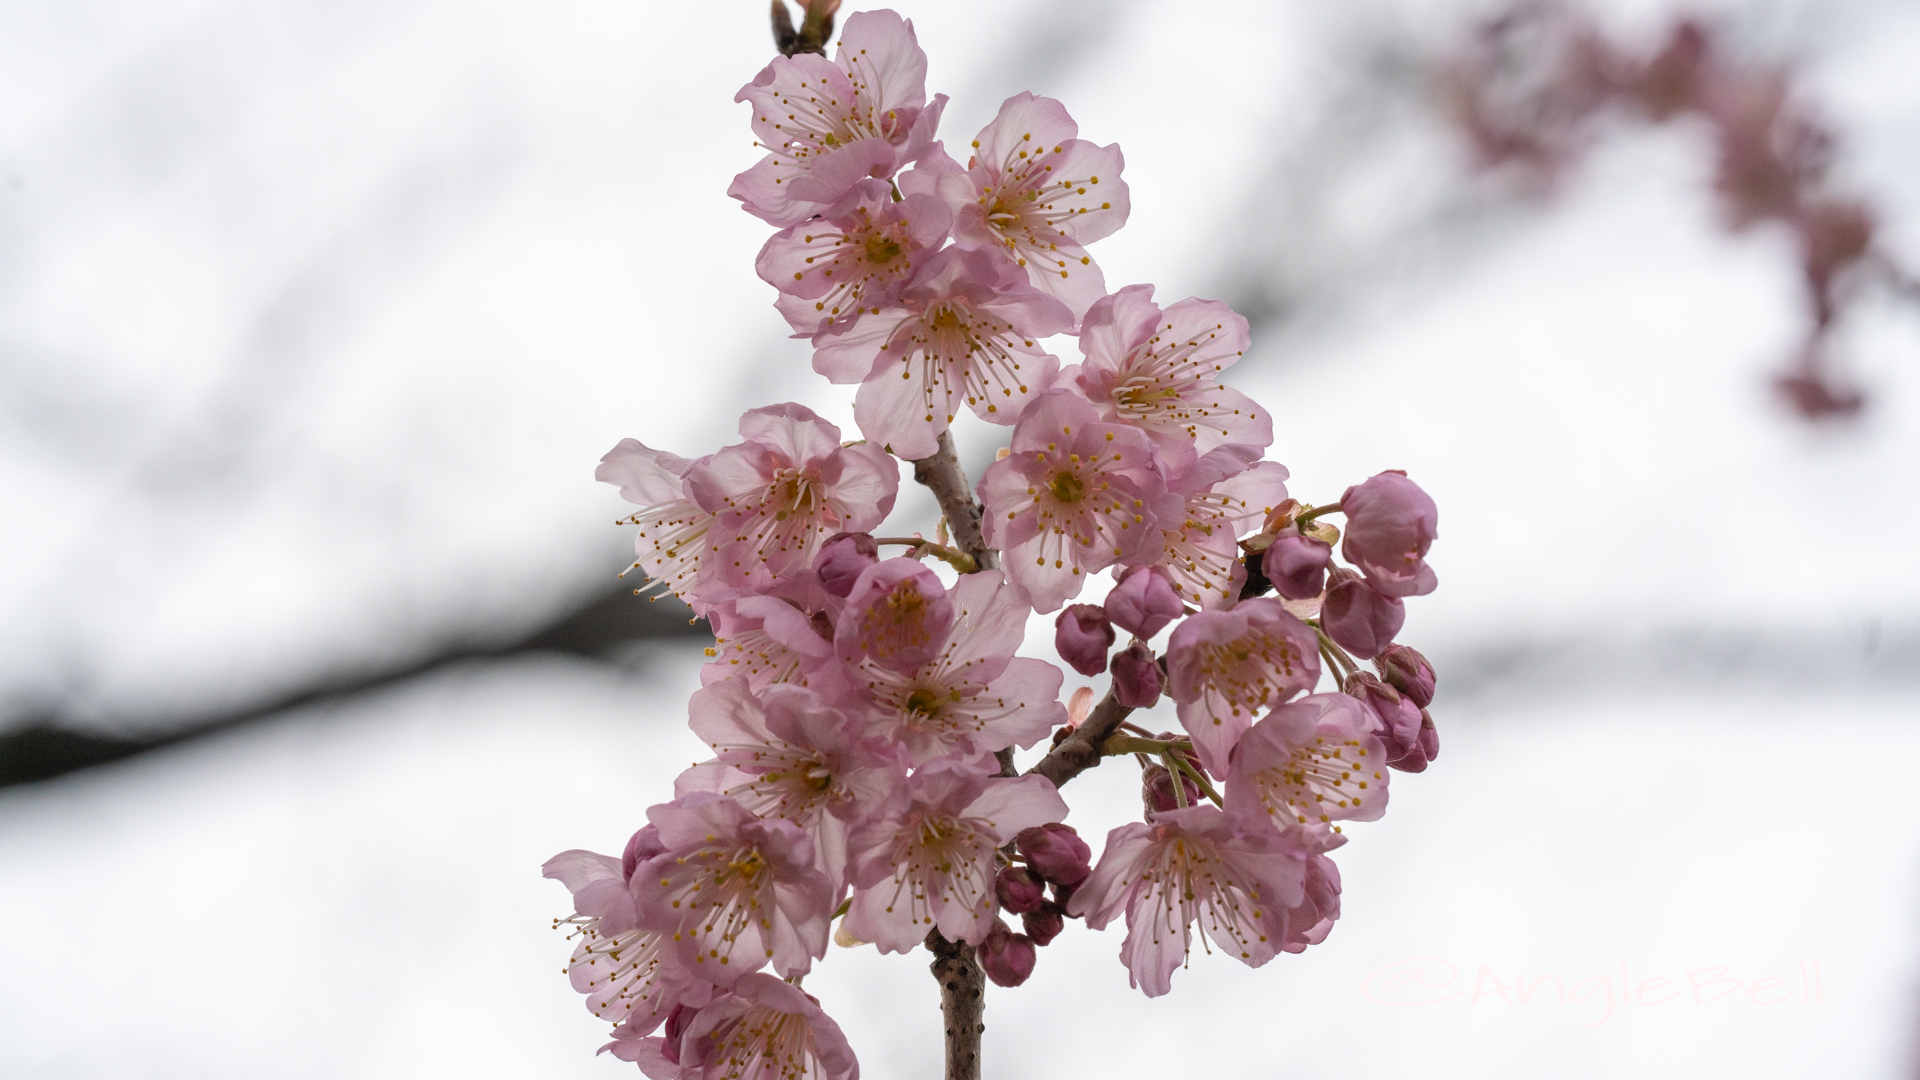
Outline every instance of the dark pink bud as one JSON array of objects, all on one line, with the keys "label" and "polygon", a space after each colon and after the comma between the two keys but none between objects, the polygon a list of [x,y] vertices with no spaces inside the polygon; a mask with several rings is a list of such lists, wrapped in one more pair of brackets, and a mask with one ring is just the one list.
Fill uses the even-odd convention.
[{"label": "dark pink bud", "polygon": [[1162,674],[1153,653],[1143,640],[1135,639],[1121,652],[1114,654],[1110,665],[1113,693],[1119,704],[1131,708],[1141,709],[1151,707],[1158,699],[1162,691]]},{"label": "dark pink bud", "polygon": [[1329,637],[1357,658],[1370,659],[1387,647],[1405,622],[1404,604],[1400,599],[1383,595],[1371,587],[1370,581],[1337,569],[1332,576],[1335,580],[1328,590],[1321,612],[1322,625]]},{"label": "dark pink bud", "polygon": [[1141,638],[1150,638],[1185,612],[1185,607],[1174,588],[1168,573],[1162,566],[1131,568],[1106,598],[1104,608],[1107,617],[1114,624]]},{"label": "dark pink bud", "polygon": [[1097,676],[1106,670],[1108,652],[1115,640],[1116,635],[1102,608],[1088,604],[1077,604],[1066,607],[1056,619],[1056,649],[1061,658],[1077,671],[1086,676]]},{"label": "dark pink bud", "polygon": [[[1171,811],[1179,807],[1175,794],[1173,776],[1164,766],[1151,765],[1142,771],[1142,799],[1147,812]],[[1178,778],[1186,796],[1185,803],[1188,807],[1195,805],[1200,801],[1199,788],[1194,781],[1184,775]]]},{"label": "dark pink bud", "polygon": [[1277,537],[1266,550],[1262,558],[1262,571],[1278,593],[1286,599],[1301,600],[1317,597],[1324,589],[1326,571],[1331,561],[1332,549],[1327,542],[1301,535],[1290,529]]},{"label": "dark pink bud", "polygon": [[1424,709],[1431,704],[1437,678],[1431,666],[1422,654],[1408,646],[1395,644],[1387,647],[1374,661],[1383,679],[1419,708]]},{"label": "dark pink bud", "polygon": [[878,561],[878,546],[871,534],[842,532],[825,541],[816,557],[814,566],[823,588],[831,594],[843,598],[848,596],[860,574]]},{"label": "dark pink bud", "polygon": [[1077,885],[1090,874],[1091,850],[1072,827],[1057,822],[1022,830],[1015,838],[1016,848],[1026,860],[1030,870],[1048,882],[1069,886]]},{"label": "dark pink bud", "polygon": [[996,920],[994,928],[975,951],[985,973],[995,984],[1005,987],[1015,987],[1025,982],[1035,968],[1036,956],[1035,944],[1026,934],[1013,934],[1001,923]]},{"label": "dark pink bud", "polygon": [[1044,884],[1023,867],[1009,866],[1001,869],[996,878],[996,894],[1003,909],[1014,914],[1025,914],[1039,908],[1044,901]]},{"label": "dark pink bud", "polygon": [[1022,915],[1023,926],[1027,935],[1036,946],[1046,946],[1060,934],[1064,928],[1064,911],[1058,903],[1046,902],[1040,908]]},{"label": "dark pink bud", "polygon": [[1423,560],[1437,533],[1437,509],[1431,498],[1403,473],[1388,470],[1346,490],[1340,502],[1347,524],[1341,553],[1348,561],[1361,569],[1379,594],[1397,598],[1431,593],[1436,586],[1436,576]]},{"label": "dark pink bud", "polygon": [[1438,748],[1438,739],[1437,730],[1426,710],[1421,710],[1421,724],[1415,747],[1410,753],[1398,760],[1389,760],[1389,765],[1402,771],[1415,773],[1424,771],[1429,763],[1437,758]]},{"label": "dark pink bud", "polygon": [[1416,751],[1421,723],[1421,709],[1390,685],[1384,683],[1370,674],[1362,672],[1347,678],[1343,688],[1345,693],[1365,705],[1375,720],[1374,734],[1385,744],[1388,765]]}]

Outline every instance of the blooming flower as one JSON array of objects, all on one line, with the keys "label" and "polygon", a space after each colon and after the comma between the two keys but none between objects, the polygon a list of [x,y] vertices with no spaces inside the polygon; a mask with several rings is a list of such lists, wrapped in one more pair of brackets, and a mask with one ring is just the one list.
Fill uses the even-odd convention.
[{"label": "blooming flower", "polygon": [[1271,416],[1246,396],[1215,381],[1223,370],[1240,360],[1249,344],[1248,323],[1222,302],[1189,298],[1163,310],[1152,302],[1152,285],[1131,285],[1095,302],[1086,314],[1079,337],[1084,363],[1066,370],[1077,389],[1093,403],[1104,420],[1135,424],[1152,435],[1172,469],[1177,471],[1214,448],[1229,445],[1263,448],[1273,443]]},{"label": "blooming flower", "polygon": [[837,701],[849,688],[841,665],[834,661],[831,620],[825,609],[810,613],[785,597],[750,593],[727,595],[724,590],[706,613],[716,641],[707,654],[715,658],[701,669],[702,686],[711,686],[737,679],[756,691],[774,684],[789,683],[814,689]]},{"label": "blooming flower", "polygon": [[698,505],[687,490],[684,478],[697,462],[651,449],[631,438],[622,440],[602,458],[594,479],[617,485],[623,498],[644,508],[623,521],[641,526],[635,540],[637,563],[652,582],[688,602],[695,603],[700,588],[713,578],[702,574],[703,561],[711,553],[707,538],[713,516]]},{"label": "blooming flower", "polygon": [[863,736],[859,721],[806,688],[775,684],[756,694],[737,681],[698,691],[690,701],[691,727],[716,753],[714,760],[693,766],[675,781],[676,796],[702,790],[730,797],[758,817],[787,819],[807,832],[813,841],[816,863],[839,896],[844,888],[848,826],[865,814],[883,809],[888,795],[903,773],[889,747]]},{"label": "blooming flower", "polygon": [[1274,706],[1313,686],[1319,677],[1318,641],[1314,631],[1285,611],[1279,600],[1264,597],[1245,600],[1229,611],[1203,611],[1186,619],[1172,632],[1167,653],[1170,693],[1178,704],[1178,718],[1193,740],[1200,761],[1214,776],[1228,773],[1229,756],[1260,710]]},{"label": "blooming flower", "polygon": [[1304,869],[1301,857],[1284,843],[1280,834],[1263,824],[1204,805],[1152,813],[1150,823],[1129,823],[1110,832],[1098,866],[1067,902],[1068,914],[1084,915],[1092,928],[1101,929],[1124,911],[1129,931],[1120,952],[1134,985],[1153,998],[1169,991],[1172,971],[1186,962],[1196,925],[1204,948],[1211,942],[1252,968],[1270,960],[1287,936],[1287,910],[1303,902]]},{"label": "blooming flower", "polygon": [[1388,797],[1387,750],[1374,732],[1376,721],[1370,709],[1344,693],[1314,694],[1276,707],[1242,736],[1227,779],[1227,809],[1251,817],[1268,814],[1282,830],[1300,830],[1315,834],[1331,831],[1331,822],[1342,820],[1376,821],[1385,811]]},{"label": "blooming flower", "polygon": [[[574,894],[575,914],[554,924],[572,927],[578,941],[567,970],[574,989],[587,995],[586,1005],[595,1016],[643,1035],[655,1028],[680,1002],[704,1003],[709,985],[691,975],[678,961],[666,937],[639,926],[638,912],[628,884],[629,873],[622,859],[576,849],[558,854],[542,866],[543,876],[559,880]],[[642,830],[635,838],[640,839],[650,830]]]},{"label": "blooming flower", "polygon": [[1206,609],[1224,608],[1237,602],[1247,574],[1235,540],[1261,522],[1267,511],[1285,501],[1288,470],[1277,462],[1259,461],[1256,448],[1231,446],[1212,450],[1167,482],[1170,490],[1183,501],[1183,513],[1161,523],[1158,547],[1130,560],[1139,565],[1147,561],[1164,568],[1176,593],[1182,600]]},{"label": "blooming flower", "polygon": [[672,938],[681,963],[708,981],[723,986],[769,963],[788,978],[808,971],[812,959],[825,954],[834,889],[816,866],[812,841],[804,830],[786,819],[760,819],[732,798],[697,790],[649,810],[648,818],[658,828],[663,852],[636,867],[632,884],[645,928]]},{"label": "blooming flower", "polygon": [[859,383],[854,415],[865,437],[910,460],[931,455],[963,403],[985,420],[1012,425],[1035,395],[1051,385],[1059,368],[1058,359],[1037,345],[1039,339],[1070,329],[1074,317],[1060,302],[1031,287],[1019,273],[985,253],[949,247],[925,259],[894,301],[815,336],[814,369],[838,384]]},{"label": "blooming flower", "polygon": [[940,174],[940,190],[956,211],[954,235],[959,244],[990,250],[1025,271],[1035,286],[1064,302],[1078,319],[1106,292],[1103,276],[1084,247],[1120,229],[1131,210],[1127,186],[1120,176],[1125,161],[1117,144],[1101,147],[1077,137],[1077,126],[1060,102],[1023,92],[1005,100],[997,116],[973,141],[974,154],[964,172],[942,156],[928,155],[927,165]]},{"label": "blooming flower", "polygon": [[946,755],[977,763],[1002,748],[1030,746],[1066,720],[1065,709],[1057,700],[1064,675],[1045,661],[1013,656],[1023,639],[1029,604],[1024,590],[1005,581],[998,570],[963,575],[947,595],[955,616],[933,660],[905,673],[865,659],[851,669],[851,678],[867,696],[876,734],[901,746],[910,763],[917,765]]},{"label": "blooming flower", "polygon": [[880,523],[891,509],[898,487],[898,465],[877,447],[868,445],[840,446],[840,430],[801,405],[789,403],[748,411],[741,419],[740,432],[746,441],[726,448],[689,469],[688,487],[701,508],[715,515],[707,540],[715,569],[730,586],[763,586],[778,577],[807,572],[822,540],[840,531],[865,531]]},{"label": "blooming flower", "polygon": [[917,44],[911,23],[889,10],[858,13],[846,20],[834,62],[811,53],[773,59],[734,99],[752,103],[754,133],[769,155],[734,179],[728,193],[751,213],[776,226],[791,226],[832,211],[865,177],[889,177],[930,147],[946,97],[937,94],[931,107],[925,104],[926,57]]},{"label": "blooming flower", "polygon": [[638,1065],[651,1080],[858,1080],[858,1063],[841,1029],[806,992],[762,972],[741,977],[729,992],[677,1019],[666,1037],[640,1038],[623,1030],[604,1050]]},{"label": "blooming flower", "polygon": [[830,219],[806,220],[769,238],[755,263],[758,274],[781,292],[776,305],[797,334],[813,336],[838,322],[849,322],[893,303],[922,258],[945,241],[951,225],[951,210],[932,194],[915,194],[896,202],[886,181],[862,180],[856,190],[857,202],[845,213]]},{"label": "blooming flower", "polygon": [[947,644],[955,613],[944,586],[932,571],[914,559],[901,557],[881,561],[861,574],[849,594],[835,629],[835,647],[842,660],[855,664],[866,658],[881,667],[897,672],[909,672],[934,660]]},{"label": "blooming flower", "polygon": [[1007,576],[1031,593],[1035,610],[1048,613],[1079,592],[1086,575],[1131,558],[1179,513],[1180,501],[1166,490],[1159,454],[1141,431],[1127,426],[1100,422],[1091,405],[1067,389],[1054,389],[1038,396],[1015,428],[1009,456],[986,468],[978,485],[986,541],[1004,553]]},{"label": "blooming flower", "polygon": [[908,781],[894,811],[857,829],[852,839],[854,892],[845,925],[849,933],[888,952],[906,952],[921,942],[931,928],[951,940],[981,944],[997,921],[994,910],[996,849],[1022,830],[1063,818],[1068,809],[1050,781],[1035,774],[1016,778],[990,777],[944,761],[924,765]]}]

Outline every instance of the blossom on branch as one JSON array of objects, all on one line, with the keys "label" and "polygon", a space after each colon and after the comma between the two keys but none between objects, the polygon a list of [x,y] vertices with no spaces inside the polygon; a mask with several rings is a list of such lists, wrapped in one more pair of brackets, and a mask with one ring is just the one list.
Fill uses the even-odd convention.
[{"label": "blossom on branch", "polygon": [[641,1038],[622,1029],[604,1051],[637,1064],[651,1080],[858,1080],[857,1059],[840,1028],[807,993],[762,972],[741,977],[728,992],[678,1018],[665,1037]]},{"label": "blossom on branch", "polygon": [[1318,682],[1320,668],[1315,631],[1284,610],[1281,601],[1264,597],[1244,601],[1228,611],[1203,611],[1186,619],[1172,633],[1167,652],[1169,690],[1178,705],[1177,716],[1192,739],[1200,762],[1215,776],[1228,773],[1231,753],[1261,710],[1279,705]]}]

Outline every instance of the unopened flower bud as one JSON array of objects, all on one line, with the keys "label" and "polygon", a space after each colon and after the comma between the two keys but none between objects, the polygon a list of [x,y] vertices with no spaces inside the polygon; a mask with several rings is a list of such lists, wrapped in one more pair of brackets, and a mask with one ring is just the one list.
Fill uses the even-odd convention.
[{"label": "unopened flower bud", "polygon": [[1069,886],[1077,885],[1090,874],[1091,849],[1072,827],[1059,823],[1050,823],[1021,831],[1015,838],[1016,848],[1025,859],[1030,870],[1046,881]]},{"label": "unopened flower bud", "polygon": [[1033,971],[1036,960],[1035,944],[1027,935],[1011,933],[1004,924],[996,920],[994,928],[975,951],[983,970],[995,984],[1005,987],[1013,987],[1024,983]]},{"label": "unopened flower bud", "polygon": [[1394,688],[1368,673],[1360,672],[1348,678],[1343,687],[1344,692],[1364,704],[1375,721],[1374,733],[1386,747],[1388,764],[1416,750],[1421,724],[1421,709]]},{"label": "unopened flower bud", "polygon": [[1332,549],[1325,541],[1304,536],[1290,529],[1273,539],[1262,558],[1262,571],[1278,593],[1288,600],[1304,600],[1319,596],[1325,586],[1326,571],[1331,561]]},{"label": "unopened flower bud", "polygon": [[659,838],[659,830],[657,826],[649,824],[636,832],[631,836],[623,852],[623,878],[630,881],[637,865],[665,852],[667,848]]},{"label": "unopened flower bud", "polygon": [[1039,908],[1045,901],[1044,884],[1033,876],[1027,869],[1016,866],[1006,866],[999,871],[995,883],[996,894],[1002,908],[1013,914],[1025,914]]},{"label": "unopened flower bud", "polygon": [[1330,639],[1360,659],[1371,659],[1387,647],[1403,625],[1405,616],[1404,605],[1400,599],[1383,595],[1371,587],[1370,580],[1360,578],[1348,571],[1335,570],[1321,612],[1322,625]]},{"label": "unopened flower bud", "polygon": [[1056,619],[1056,649],[1061,658],[1082,675],[1097,676],[1106,670],[1108,652],[1115,640],[1116,635],[1102,608],[1088,604],[1077,604],[1066,607]]},{"label": "unopened flower bud", "polygon": [[1064,911],[1059,904],[1050,901],[1044,903],[1038,909],[1022,914],[1023,928],[1034,945],[1044,947],[1057,937],[1064,928]]},{"label": "unopened flower bud", "polygon": [[825,541],[816,557],[814,565],[822,587],[831,594],[843,598],[849,594],[860,574],[878,561],[878,546],[871,534],[842,532]]},{"label": "unopened flower bud", "polygon": [[1423,559],[1437,533],[1437,509],[1432,499],[1402,472],[1388,470],[1346,490],[1340,503],[1347,522],[1342,552],[1347,561],[1360,568],[1378,593],[1395,598],[1432,593],[1438,581]]},{"label": "unopened flower bud", "polygon": [[1135,638],[1126,649],[1113,655],[1110,666],[1113,692],[1118,703],[1129,708],[1142,709],[1151,707],[1158,699],[1162,691],[1163,678],[1157,661],[1145,642]]},{"label": "unopened flower bud", "polygon": [[1130,568],[1106,598],[1104,608],[1107,618],[1115,625],[1141,638],[1150,638],[1186,611],[1184,605],[1172,584],[1170,576],[1162,566]]},{"label": "unopened flower bud", "polygon": [[1421,710],[1421,723],[1415,746],[1409,753],[1397,760],[1389,760],[1388,765],[1402,771],[1415,773],[1424,771],[1429,763],[1438,757],[1438,734],[1430,715],[1426,710]]},{"label": "unopened flower bud", "polygon": [[[1173,776],[1165,767],[1155,764],[1144,768],[1142,776],[1142,797],[1144,806],[1148,813],[1169,811],[1179,808],[1180,804],[1176,799]],[[1185,805],[1192,806],[1199,802],[1200,796],[1199,788],[1192,779],[1183,775],[1178,778],[1185,795]]]},{"label": "unopened flower bud", "polygon": [[1408,646],[1396,644],[1387,647],[1373,662],[1384,680],[1420,709],[1425,709],[1431,704],[1436,681],[1433,668],[1422,654]]}]

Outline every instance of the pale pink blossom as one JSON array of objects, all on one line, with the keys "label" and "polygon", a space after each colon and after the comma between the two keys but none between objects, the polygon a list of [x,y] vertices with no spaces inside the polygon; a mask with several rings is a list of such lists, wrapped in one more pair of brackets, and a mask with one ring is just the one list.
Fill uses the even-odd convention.
[{"label": "pale pink blossom", "polygon": [[1269,510],[1286,500],[1288,469],[1276,462],[1259,461],[1257,448],[1227,445],[1208,452],[1169,480],[1168,487],[1182,502],[1182,513],[1162,521],[1156,544],[1128,561],[1134,564],[1163,566],[1179,599],[1204,609],[1224,609],[1239,600],[1246,574],[1236,539],[1258,527]]},{"label": "pale pink blossom", "polygon": [[715,751],[716,758],[686,770],[675,782],[676,796],[703,790],[728,796],[759,817],[787,819],[805,830],[814,841],[815,862],[835,889],[836,902],[845,885],[848,828],[867,814],[885,810],[888,796],[905,772],[892,748],[865,735],[862,723],[809,690],[791,685],[772,685],[755,695],[737,681],[698,691],[689,703],[692,730]]},{"label": "pale pink blossom", "polygon": [[1007,577],[1027,589],[1038,612],[1051,612],[1080,591],[1087,575],[1135,557],[1145,545],[1160,541],[1160,530],[1177,521],[1181,500],[1166,489],[1159,452],[1142,432],[1129,426],[1100,422],[1092,406],[1068,389],[1055,389],[1039,395],[1014,429],[1009,456],[986,468],[977,489],[984,507],[983,527],[988,544],[1002,550]]},{"label": "pale pink blossom", "polygon": [[656,587],[667,590],[688,603],[695,603],[702,588],[718,579],[712,572],[701,573],[712,551],[708,538],[713,516],[696,503],[686,485],[686,475],[698,462],[651,449],[631,438],[622,440],[602,458],[594,479],[616,485],[623,499],[643,508],[622,521],[641,526],[635,540],[636,564]]},{"label": "pale pink blossom", "polygon": [[891,509],[899,485],[898,465],[875,445],[841,446],[839,429],[801,405],[789,403],[752,410],[743,415],[739,431],[746,441],[728,447],[695,465],[687,474],[688,488],[700,506],[715,516],[707,537],[713,569],[728,585],[763,588],[779,577],[810,575],[812,560],[825,538],[842,531],[865,531],[880,523]]},{"label": "pale pink blossom", "polygon": [[752,126],[759,144],[770,152],[756,165],[735,177],[728,193],[753,214],[778,227],[791,226],[834,211],[865,178],[887,178],[930,148],[946,98],[939,94],[928,107],[925,90],[926,57],[917,44],[911,23],[890,10],[857,13],[846,21],[833,62],[814,54],[777,57],[734,98],[753,104]]},{"label": "pale pink blossom", "polygon": [[885,181],[864,180],[856,190],[858,201],[845,213],[830,219],[813,219],[793,226],[768,239],[756,262],[757,273],[781,293],[775,304],[797,334],[811,336],[892,305],[921,261],[945,241],[953,218],[946,204],[931,194],[915,194],[897,202]]},{"label": "pale pink blossom", "polygon": [[1342,692],[1311,695],[1274,708],[1241,738],[1227,777],[1226,809],[1251,817],[1268,815],[1281,830],[1318,834],[1331,831],[1333,821],[1376,821],[1385,811],[1388,799],[1387,750],[1374,732],[1376,718],[1366,706]]},{"label": "pale pink blossom", "polygon": [[1012,425],[1035,395],[1051,385],[1059,369],[1058,359],[1038,345],[1039,340],[1071,328],[1073,316],[1062,304],[1030,286],[1020,274],[985,253],[950,247],[921,260],[913,277],[892,302],[814,336],[813,368],[837,384],[859,383],[854,414],[864,436],[904,459],[930,456],[963,404],[988,422]]},{"label": "pale pink blossom", "polygon": [[[586,995],[587,1008],[598,1018],[645,1034],[659,1025],[674,1007],[684,1002],[704,1003],[709,984],[692,976],[678,960],[667,937],[640,926],[638,911],[629,887],[630,870],[622,865],[624,859],[573,849],[553,857],[543,865],[543,876],[559,880],[574,894],[575,914],[555,921],[555,927],[566,926],[578,941],[567,969],[574,990]],[[634,838],[639,841],[651,830],[642,830]]]},{"label": "pale pink blossom", "polygon": [[859,1080],[857,1060],[842,1031],[810,995],[765,973],[742,976],[729,991],[706,1005],[678,1016],[666,1035],[643,1039],[622,1029],[602,1051],[637,1064],[651,1080]]},{"label": "pale pink blossom", "polygon": [[841,700],[850,686],[834,655],[829,609],[810,612],[786,597],[738,592],[715,600],[706,613],[716,641],[707,654],[714,658],[701,669],[701,685],[710,687],[729,680],[739,680],[755,691],[774,684],[787,683],[812,688],[831,699]]},{"label": "pale pink blossom", "polygon": [[1036,286],[1063,301],[1078,319],[1106,292],[1104,278],[1084,248],[1123,226],[1130,209],[1128,189],[1121,175],[1125,160],[1117,144],[1103,147],[1078,138],[1078,127],[1059,101],[1022,92],[1006,100],[995,119],[978,134],[965,172],[942,155],[927,154],[926,166],[940,175],[940,190],[955,210],[955,242],[988,250],[1023,270]]},{"label": "pale pink blossom", "polygon": [[1313,687],[1319,676],[1318,640],[1313,629],[1285,611],[1280,600],[1263,597],[1247,600],[1226,611],[1203,611],[1184,620],[1171,634],[1167,654],[1170,693],[1177,703],[1179,719],[1192,739],[1200,762],[1215,776],[1227,774],[1231,752],[1262,710],[1276,706]]},{"label": "pale pink blossom", "polygon": [[1346,490],[1339,503],[1347,521],[1342,548],[1343,557],[1363,571],[1373,589],[1385,597],[1399,598],[1429,594],[1437,586],[1436,574],[1423,560],[1437,534],[1437,508],[1432,499],[1401,471],[1386,471]]},{"label": "pale pink blossom", "polygon": [[914,559],[898,557],[876,563],[861,574],[850,592],[836,625],[835,646],[840,658],[851,665],[866,661],[892,671],[906,674],[933,661],[948,644],[955,611],[944,586],[934,572]]},{"label": "pale pink blossom", "polygon": [[883,952],[906,952],[919,944],[931,928],[951,940],[981,944],[997,921],[995,913],[996,849],[1026,828],[1060,820],[1068,809],[1050,781],[1036,774],[1014,778],[993,777],[943,761],[928,764],[908,779],[894,811],[857,829],[852,840],[854,893],[845,926],[854,937],[875,943]]},{"label": "pale pink blossom", "polygon": [[1030,605],[1025,592],[991,569],[961,576],[947,595],[954,616],[933,660],[904,673],[864,659],[850,669],[850,678],[867,697],[875,734],[899,745],[912,765],[950,756],[981,763],[995,752],[1012,746],[1029,747],[1066,721],[1066,711],[1057,699],[1064,675],[1052,663],[1014,655],[1023,640]]},{"label": "pale pink blossom", "polygon": [[1163,310],[1152,301],[1152,285],[1132,285],[1094,303],[1084,318],[1078,341],[1085,360],[1064,373],[1106,420],[1137,425],[1152,436],[1175,472],[1216,447],[1231,445],[1264,448],[1273,442],[1271,415],[1243,394],[1217,383],[1221,372],[1238,361],[1249,346],[1248,322],[1222,302],[1189,298]]},{"label": "pale pink blossom", "polygon": [[699,790],[648,810],[648,818],[658,829],[663,852],[636,867],[632,884],[645,928],[672,938],[680,962],[703,979],[723,986],[769,963],[787,978],[805,973],[826,948],[835,889],[815,864],[814,844],[804,829],[787,820],[758,818],[733,798]]},{"label": "pale pink blossom", "polygon": [[1152,813],[1150,823],[1133,823],[1110,831],[1098,866],[1067,902],[1067,913],[1085,916],[1091,928],[1100,929],[1124,912],[1129,931],[1120,951],[1133,985],[1153,998],[1168,992],[1172,971],[1186,962],[1196,928],[1203,947],[1214,946],[1253,968],[1270,961],[1287,937],[1287,911],[1303,901],[1304,860],[1267,824],[1204,805]]}]

